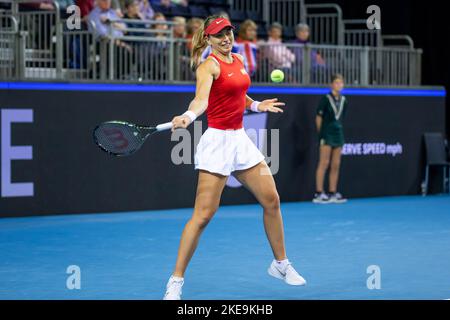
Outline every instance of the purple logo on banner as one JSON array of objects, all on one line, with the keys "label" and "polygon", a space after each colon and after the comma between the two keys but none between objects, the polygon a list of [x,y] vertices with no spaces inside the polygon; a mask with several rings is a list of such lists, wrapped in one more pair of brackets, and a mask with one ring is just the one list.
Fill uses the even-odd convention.
[{"label": "purple logo on banner", "polygon": [[[243,125],[249,137],[258,148],[262,152],[264,140],[259,136],[259,132],[264,129],[266,129],[267,119],[268,116],[266,112],[262,113],[245,114],[243,120]],[[230,175],[227,181],[226,186],[233,188],[237,188],[242,186],[241,184],[234,176]]]},{"label": "purple logo on banner", "polygon": [[12,183],[11,164],[12,160],[32,160],[32,146],[11,146],[11,123],[28,123],[33,122],[33,110],[29,109],[2,109],[1,112],[1,197],[13,197],[34,196],[34,187],[33,183]]}]

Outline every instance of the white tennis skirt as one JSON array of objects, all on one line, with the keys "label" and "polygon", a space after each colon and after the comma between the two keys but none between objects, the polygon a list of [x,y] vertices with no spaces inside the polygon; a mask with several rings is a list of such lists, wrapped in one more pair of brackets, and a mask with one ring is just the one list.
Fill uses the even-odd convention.
[{"label": "white tennis skirt", "polygon": [[248,136],[244,128],[236,130],[223,130],[209,127],[201,137],[196,149],[195,158],[195,169],[200,169],[226,176],[229,176],[234,170],[244,170],[253,167],[265,159],[264,155],[260,151]]}]

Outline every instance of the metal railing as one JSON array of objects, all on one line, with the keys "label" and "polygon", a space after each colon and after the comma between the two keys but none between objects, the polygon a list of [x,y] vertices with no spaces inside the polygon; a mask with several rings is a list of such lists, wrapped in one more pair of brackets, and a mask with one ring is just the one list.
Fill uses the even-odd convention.
[{"label": "metal railing", "polygon": [[310,27],[311,34],[310,39],[312,43],[355,46],[363,46],[380,47],[389,42],[390,43],[394,42],[397,46],[404,47],[405,42],[408,43],[410,48],[414,48],[412,40],[409,36],[403,35],[382,36],[381,29],[376,29],[372,30],[368,29],[366,20],[344,20],[342,10],[340,6],[334,3],[310,4],[305,4],[304,0],[231,0],[233,8],[240,10],[249,10],[249,4],[258,11],[263,13],[265,23],[281,22],[291,33],[298,23],[307,23]]},{"label": "metal railing", "polygon": [[352,20],[343,20],[344,26],[344,44],[352,46],[361,46],[382,47],[382,42],[381,29],[375,29],[371,30],[367,28],[366,20],[354,19]]},{"label": "metal railing", "polygon": [[70,30],[66,29],[61,32],[62,54],[62,63],[61,78],[68,80],[89,80],[100,79],[100,42],[94,40],[94,36],[92,33],[86,30]]},{"label": "metal railing", "polygon": [[60,7],[58,1],[52,0],[53,10],[44,10],[30,9],[25,11],[19,10],[19,4],[36,3],[40,1],[32,0],[15,0],[11,2],[11,14],[16,18],[19,23],[19,30],[24,37],[25,45],[25,61],[24,59],[25,72],[24,76],[27,78],[43,79],[52,78],[56,79],[61,77],[62,67],[62,42],[56,40],[61,38],[61,26]]},{"label": "metal railing", "polygon": [[411,86],[420,85],[421,81],[420,71],[421,67],[421,57],[422,51],[417,49],[384,48],[341,46],[285,44],[277,45],[259,44],[260,58],[258,71],[255,75],[254,82],[268,84],[270,83],[269,74],[274,68],[281,69],[285,72],[285,81],[291,84],[314,85],[321,85],[328,84],[333,73],[341,73],[345,78],[347,84],[357,86],[379,85],[386,86]]},{"label": "metal railing", "polygon": [[389,85],[394,84],[400,86],[417,86],[421,84],[421,66],[422,50],[420,49],[392,48],[381,47],[379,48],[369,48],[369,59],[368,63],[369,75],[369,84],[376,85]]},{"label": "metal railing", "polygon": [[[111,24],[107,47],[101,46],[101,54],[107,49],[108,73],[108,80],[114,80],[115,79],[141,81],[173,81],[175,77],[174,71],[175,67],[174,51],[174,46],[175,40],[173,34],[173,29],[174,23],[168,21],[164,22],[152,20],[131,20],[123,19],[110,22],[127,23],[131,23],[135,26],[140,24],[143,28],[132,28],[126,27],[122,30],[123,36],[114,36],[114,23]],[[156,25],[165,25],[168,29],[151,29]]]},{"label": "metal railing", "polygon": [[230,0],[229,2],[231,9],[235,10],[246,11],[260,12],[261,14],[264,10],[265,2],[269,1],[267,0]]},{"label": "metal railing", "polygon": [[[27,24],[29,15],[20,15],[20,23],[13,16],[3,17],[0,22],[9,27],[0,29],[0,79],[36,79],[90,81],[110,81],[141,82],[145,83],[190,82],[196,78],[190,67],[190,52],[187,39],[174,39],[172,29],[173,23],[167,21],[168,29],[146,29],[148,25],[163,23],[159,21],[119,20],[114,22],[141,24],[146,27],[138,28],[125,28],[120,36],[111,31],[107,36],[97,37],[87,30],[68,30],[63,19],[51,27],[53,31],[49,47],[44,50],[46,59],[34,54],[36,45],[28,39],[38,39],[38,49],[42,51],[49,38],[42,35],[32,37],[33,27]],[[286,75],[284,85],[327,85],[332,73],[342,73],[349,85],[364,85],[405,86],[420,85],[421,50],[410,48],[327,45],[306,45],[286,43],[276,45],[258,42],[257,69],[252,78],[253,83],[270,84],[269,74],[274,69],[282,69]],[[25,23],[25,27],[19,24]]]},{"label": "metal railing", "polygon": [[408,48],[413,49],[414,47],[414,42],[412,38],[410,36],[406,35],[382,35],[382,45],[386,47],[393,47]]},{"label": "metal railing", "polygon": [[340,6],[332,3],[328,4],[305,4],[306,12],[306,23],[309,25],[311,33],[311,42],[321,44],[325,44],[344,45],[344,32],[343,15]]},{"label": "metal railing", "polygon": [[271,23],[275,22],[282,23],[284,27],[288,27],[291,31],[298,23],[306,21],[306,11],[305,7],[304,0],[267,0],[263,2],[263,16],[266,23]]},{"label": "metal railing", "polygon": [[175,63],[174,66],[174,81],[195,81],[195,72],[191,69],[190,64],[190,59],[191,55],[189,45],[190,41],[185,39],[177,39],[174,43],[174,55],[173,55]]},{"label": "metal railing", "polygon": [[17,70],[20,66],[18,64],[20,60],[18,54],[18,46],[19,42],[17,40],[19,34],[18,30],[18,23],[16,19],[12,16],[8,16],[0,15],[0,31],[1,29],[0,38],[0,78],[8,78],[15,79],[19,77]]}]

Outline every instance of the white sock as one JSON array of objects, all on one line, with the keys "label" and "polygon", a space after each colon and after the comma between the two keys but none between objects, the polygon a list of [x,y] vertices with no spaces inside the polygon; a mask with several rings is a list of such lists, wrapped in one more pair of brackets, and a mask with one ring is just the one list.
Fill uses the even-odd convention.
[{"label": "white sock", "polygon": [[179,277],[175,276],[172,275],[171,277],[174,281],[179,282],[185,281],[184,280],[184,278],[183,277]]},{"label": "white sock", "polygon": [[285,272],[286,268],[289,263],[289,261],[286,257],[286,259],[278,261],[277,259],[276,261],[276,265],[279,270],[283,272]]}]

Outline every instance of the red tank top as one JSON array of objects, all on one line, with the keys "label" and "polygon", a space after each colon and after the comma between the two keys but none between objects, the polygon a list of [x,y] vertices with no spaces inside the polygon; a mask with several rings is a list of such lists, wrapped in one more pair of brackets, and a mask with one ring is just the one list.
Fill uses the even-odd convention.
[{"label": "red tank top", "polygon": [[242,62],[236,55],[232,53],[233,59],[233,63],[228,63],[221,60],[213,54],[209,55],[216,59],[220,65],[220,74],[218,78],[214,80],[210,91],[208,106],[206,112],[207,114],[208,126],[213,128],[225,130],[230,129],[236,130],[243,127],[243,116],[245,109],[247,91],[250,85],[250,78]]}]

